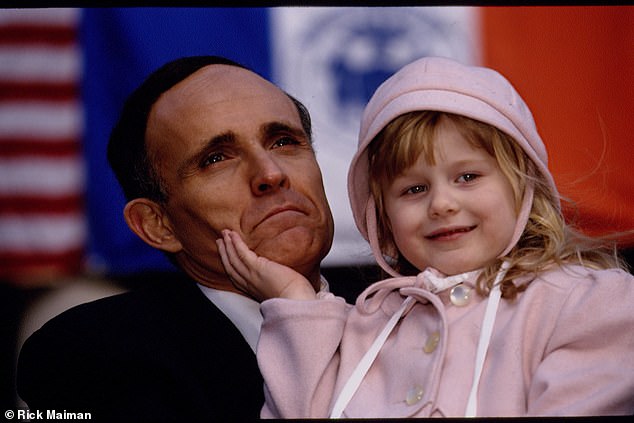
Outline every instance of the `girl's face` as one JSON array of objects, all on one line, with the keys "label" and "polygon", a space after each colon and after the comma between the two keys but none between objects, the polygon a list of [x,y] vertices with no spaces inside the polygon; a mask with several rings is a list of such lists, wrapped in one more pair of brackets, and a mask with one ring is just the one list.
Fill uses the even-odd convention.
[{"label": "girl's face", "polygon": [[434,145],[435,164],[431,166],[421,154],[418,160],[384,188],[385,210],[396,245],[403,256],[421,271],[430,266],[448,275],[452,275],[479,269],[500,255],[508,245],[513,234],[517,216],[512,188],[493,157],[481,148],[476,148],[465,139],[450,121],[444,120],[437,129]]}]

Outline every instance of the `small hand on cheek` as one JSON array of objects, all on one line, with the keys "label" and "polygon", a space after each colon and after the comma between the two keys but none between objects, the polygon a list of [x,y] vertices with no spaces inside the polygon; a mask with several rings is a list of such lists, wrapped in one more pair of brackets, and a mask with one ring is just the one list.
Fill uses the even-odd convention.
[{"label": "small hand on cheek", "polygon": [[234,286],[242,292],[259,301],[263,301],[272,298],[303,299],[316,299],[316,293],[309,281],[302,275],[289,267],[259,256],[246,245],[238,233],[230,230],[222,230],[222,237],[216,240],[222,263]]}]

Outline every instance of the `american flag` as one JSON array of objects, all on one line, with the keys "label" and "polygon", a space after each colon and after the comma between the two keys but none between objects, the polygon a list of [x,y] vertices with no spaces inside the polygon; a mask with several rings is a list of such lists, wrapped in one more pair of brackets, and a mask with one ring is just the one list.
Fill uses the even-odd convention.
[{"label": "american flag", "polygon": [[80,98],[81,57],[78,39],[79,9],[2,9],[0,13],[0,279],[24,285],[42,284],[60,276],[76,273],[81,266],[86,233],[83,202],[84,198],[84,172],[81,147],[82,123],[82,107]]}]

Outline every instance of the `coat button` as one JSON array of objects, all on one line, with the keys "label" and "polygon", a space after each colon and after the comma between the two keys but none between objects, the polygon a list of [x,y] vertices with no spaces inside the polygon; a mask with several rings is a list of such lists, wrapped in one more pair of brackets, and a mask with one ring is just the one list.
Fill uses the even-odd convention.
[{"label": "coat button", "polygon": [[453,287],[450,292],[450,301],[456,306],[460,307],[465,305],[469,303],[471,295],[471,289],[467,286],[463,284],[460,284]]},{"label": "coat button", "polygon": [[423,348],[423,351],[428,354],[433,352],[437,347],[439,343],[440,339],[440,334],[437,330],[429,335]]},{"label": "coat button", "polygon": [[420,402],[423,397],[424,391],[424,389],[418,385],[415,385],[415,386],[409,389],[405,400],[407,405],[415,405],[416,403]]}]

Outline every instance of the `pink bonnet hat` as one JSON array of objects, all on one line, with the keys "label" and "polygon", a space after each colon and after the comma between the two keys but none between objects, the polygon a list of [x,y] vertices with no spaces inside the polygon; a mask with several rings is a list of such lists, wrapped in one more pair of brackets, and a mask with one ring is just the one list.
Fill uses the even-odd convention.
[{"label": "pink bonnet hat", "polygon": [[[532,114],[523,100],[507,79],[493,69],[465,65],[450,59],[438,57],[425,57],[406,65],[379,86],[364,110],[360,127],[358,149],[352,160],[348,175],[348,191],[354,219],[360,232],[371,245],[374,256],[383,269],[394,276],[400,275],[387,264],[379,248],[375,204],[369,189],[367,147],[374,137],[392,120],[398,116],[411,111],[434,110],[462,115],[494,126],[514,138],[545,176],[554,195],[558,198],[559,194],[547,165],[548,158],[545,146],[538,133]],[[533,189],[530,183],[524,197],[512,239],[509,245],[499,257],[506,255],[518,241],[526,225],[533,201]]]}]

